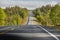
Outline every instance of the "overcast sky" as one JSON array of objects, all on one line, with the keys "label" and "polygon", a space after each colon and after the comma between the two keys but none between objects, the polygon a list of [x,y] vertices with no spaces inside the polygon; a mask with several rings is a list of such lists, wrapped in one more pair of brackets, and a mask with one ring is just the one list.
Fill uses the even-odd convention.
[{"label": "overcast sky", "polygon": [[5,7],[13,6],[18,5],[16,6],[24,7],[29,9],[33,9],[43,6],[41,5],[45,5],[49,4],[54,5],[58,3],[60,3],[60,0],[0,0],[0,7],[6,8]]}]

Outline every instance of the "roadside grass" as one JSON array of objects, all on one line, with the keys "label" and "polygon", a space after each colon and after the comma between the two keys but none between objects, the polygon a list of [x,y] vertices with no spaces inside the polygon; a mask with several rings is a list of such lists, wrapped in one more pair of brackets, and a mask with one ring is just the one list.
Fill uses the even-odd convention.
[{"label": "roadside grass", "polygon": [[22,24],[23,25],[25,25],[27,22],[27,17],[23,19]]},{"label": "roadside grass", "polygon": [[46,26],[46,27],[55,29],[60,30],[60,26]]}]

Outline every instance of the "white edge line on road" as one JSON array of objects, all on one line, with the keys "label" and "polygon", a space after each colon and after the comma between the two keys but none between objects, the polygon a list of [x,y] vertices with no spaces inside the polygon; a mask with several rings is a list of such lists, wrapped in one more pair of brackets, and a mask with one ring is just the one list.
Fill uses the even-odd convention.
[{"label": "white edge line on road", "polygon": [[7,30],[14,29],[11,27],[8,27],[0,29],[0,31],[5,30],[9,29]]},{"label": "white edge line on road", "polygon": [[58,40],[60,39],[53,34],[48,31],[44,28],[40,26],[41,28],[53,37],[57,40]]}]

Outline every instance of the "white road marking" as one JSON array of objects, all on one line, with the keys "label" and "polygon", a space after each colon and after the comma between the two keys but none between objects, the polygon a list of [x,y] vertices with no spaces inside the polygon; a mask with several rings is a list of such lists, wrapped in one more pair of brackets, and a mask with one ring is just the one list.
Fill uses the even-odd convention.
[{"label": "white road marking", "polygon": [[8,27],[0,29],[0,31],[5,30],[13,30],[15,29],[11,27]]},{"label": "white road marking", "polygon": [[9,29],[11,27],[8,27],[0,29],[0,31],[3,30]]},{"label": "white road marking", "polygon": [[57,40],[58,40],[60,39],[53,34],[48,31],[44,28],[40,26],[41,28],[53,37]]}]

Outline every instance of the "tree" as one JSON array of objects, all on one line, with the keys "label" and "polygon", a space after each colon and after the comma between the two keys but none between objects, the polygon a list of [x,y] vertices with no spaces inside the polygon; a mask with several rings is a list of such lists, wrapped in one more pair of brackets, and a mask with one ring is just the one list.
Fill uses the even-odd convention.
[{"label": "tree", "polygon": [[51,5],[47,5],[45,6],[40,7],[42,8],[37,8],[37,9],[33,11],[33,13],[37,19],[38,21],[41,25],[50,26],[52,23],[50,19],[50,15],[49,17],[51,10]]},{"label": "tree", "polygon": [[1,7],[0,10],[0,26],[4,26],[5,24],[6,15],[3,9]]},{"label": "tree", "polygon": [[17,6],[13,6],[15,7],[9,7],[5,9],[4,9],[6,13],[7,17],[6,18],[6,24],[10,26],[13,25],[21,25],[25,23],[23,22],[27,22],[23,20],[26,20],[28,15],[28,10],[25,8],[21,8]]},{"label": "tree", "polygon": [[53,25],[60,25],[60,5],[55,5],[51,10],[50,16],[51,22],[52,20]]}]

